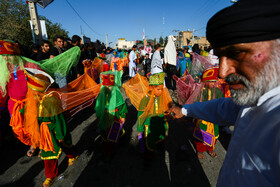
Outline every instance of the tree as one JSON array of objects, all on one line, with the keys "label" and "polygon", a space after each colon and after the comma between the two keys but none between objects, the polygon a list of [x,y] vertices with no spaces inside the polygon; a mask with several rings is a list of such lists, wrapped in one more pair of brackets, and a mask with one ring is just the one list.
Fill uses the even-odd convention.
[{"label": "tree", "polygon": [[168,41],[168,37],[166,36],[164,40],[164,46],[166,46]]},{"label": "tree", "polygon": [[159,42],[162,46],[164,43],[164,41],[162,35],[159,39]]},{"label": "tree", "polygon": [[[31,29],[29,21],[30,17],[28,5],[21,0],[1,0],[0,3],[0,39],[8,39],[16,41],[24,45],[30,46],[33,42]],[[40,19],[46,19],[46,27],[49,39],[52,40],[55,35],[60,35],[68,37],[68,32],[62,28],[61,24],[53,23],[49,20],[42,16],[39,16]]]}]

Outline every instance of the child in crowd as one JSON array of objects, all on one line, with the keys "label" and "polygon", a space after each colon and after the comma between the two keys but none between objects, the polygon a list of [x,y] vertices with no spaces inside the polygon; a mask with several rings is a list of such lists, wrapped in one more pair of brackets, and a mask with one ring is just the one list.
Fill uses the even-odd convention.
[{"label": "child in crowd", "polygon": [[115,143],[117,143],[120,136],[124,134],[123,124],[125,123],[125,117],[127,112],[127,108],[124,100],[122,96],[120,91],[119,86],[121,86],[121,72],[117,71],[116,72],[108,71],[100,74],[101,82],[102,86],[99,94],[96,100],[95,111],[96,109],[96,115],[99,121],[98,127],[100,131],[102,137],[104,141],[104,153],[105,151],[107,162],[111,159],[115,151]]},{"label": "child in crowd", "polygon": [[55,180],[58,175],[58,160],[63,150],[68,158],[68,166],[72,165],[78,158],[78,154],[74,146],[72,145],[71,136],[69,132],[67,132],[67,126],[62,113],[62,109],[61,102],[59,98],[55,92],[46,92],[48,88],[53,80],[49,75],[42,71],[38,73],[38,70],[31,72],[34,69],[26,68],[25,73],[27,79],[28,91],[26,97],[26,105],[24,109],[24,122],[26,130],[30,134],[31,140],[31,144],[35,147],[39,147],[41,150],[41,158],[44,162],[45,168],[45,174],[47,178],[43,184],[44,187],[50,186]]},{"label": "child in crowd", "polygon": [[149,79],[149,90],[147,94],[142,99],[140,103],[138,114],[137,129],[139,132],[139,138],[140,142],[144,143],[144,157],[148,159],[153,158],[153,152],[156,146],[156,144],[164,140],[167,134],[168,128],[168,124],[164,116],[164,112],[171,106],[172,100],[170,96],[168,91],[164,85],[165,72],[155,74],[151,75]]}]

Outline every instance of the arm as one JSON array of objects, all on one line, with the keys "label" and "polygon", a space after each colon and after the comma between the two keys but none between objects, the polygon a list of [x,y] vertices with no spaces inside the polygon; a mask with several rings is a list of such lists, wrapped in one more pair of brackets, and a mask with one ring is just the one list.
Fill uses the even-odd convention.
[{"label": "arm", "polygon": [[223,98],[219,99],[216,99],[204,102],[198,103],[200,102],[195,102],[194,104],[188,105],[184,105],[181,112],[187,116],[205,120],[214,123],[218,125],[230,125],[235,124],[237,118],[239,113],[242,108],[243,107],[234,103],[233,102],[231,98]]}]

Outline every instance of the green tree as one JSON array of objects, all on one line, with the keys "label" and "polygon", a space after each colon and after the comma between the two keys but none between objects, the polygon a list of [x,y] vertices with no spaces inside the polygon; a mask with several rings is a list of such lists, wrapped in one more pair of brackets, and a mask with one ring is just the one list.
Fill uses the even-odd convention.
[{"label": "green tree", "polygon": [[0,3],[0,38],[3,39],[7,39],[16,40],[20,42],[22,44],[28,45],[32,43],[32,34],[28,20],[30,20],[28,5],[19,0],[1,0]]},{"label": "green tree", "polygon": [[164,41],[162,35],[159,39],[159,42],[162,46],[164,43]]},{"label": "green tree", "polygon": [[166,46],[168,41],[168,37],[166,36],[164,40],[164,46]]},{"label": "green tree", "polygon": [[[27,4],[21,0],[1,0],[0,3],[0,39],[7,39],[16,40],[22,44],[29,46],[33,43],[31,27],[29,22],[30,18],[29,9]],[[61,24],[53,23],[49,20],[42,16],[39,16],[40,19],[46,20],[46,26],[48,37],[51,42],[55,35],[60,35],[68,37],[68,32],[62,28]]]}]

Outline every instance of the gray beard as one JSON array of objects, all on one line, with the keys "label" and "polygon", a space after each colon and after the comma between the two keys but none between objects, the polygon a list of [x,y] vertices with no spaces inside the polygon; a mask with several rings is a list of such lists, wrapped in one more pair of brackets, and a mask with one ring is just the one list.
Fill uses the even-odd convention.
[{"label": "gray beard", "polygon": [[253,82],[250,82],[245,76],[234,74],[229,75],[225,80],[229,83],[233,83],[237,81],[241,82],[245,85],[242,89],[234,90],[235,89],[230,89],[231,93],[231,96],[234,102],[239,105],[243,105],[256,106],[258,101],[261,96],[276,87],[279,86],[280,82],[280,44],[280,40],[277,40],[278,44],[272,51],[271,56],[266,63],[263,69],[258,74]]}]

